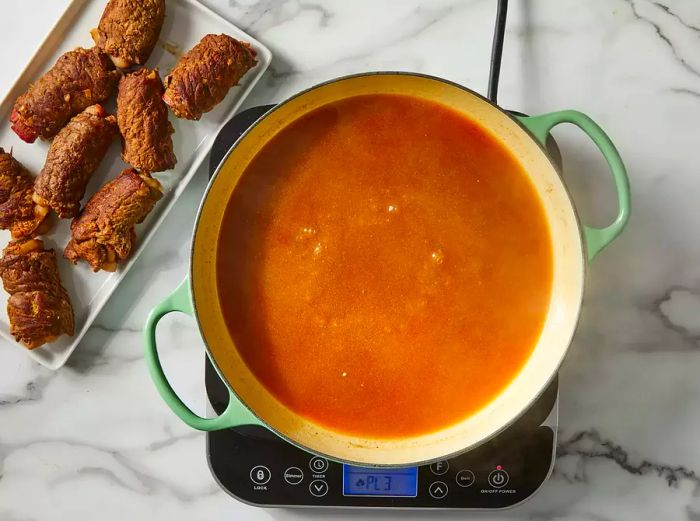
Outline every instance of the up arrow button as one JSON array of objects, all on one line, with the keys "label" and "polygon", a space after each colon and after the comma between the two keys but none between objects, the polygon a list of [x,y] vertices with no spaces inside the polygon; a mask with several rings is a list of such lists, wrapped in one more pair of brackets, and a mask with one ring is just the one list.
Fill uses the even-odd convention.
[{"label": "up arrow button", "polygon": [[437,481],[432,483],[429,488],[429,492],[432,497],[436,499],[442,499],[446,496],[448,492],[448,488],[447,484],[441,481]]}]

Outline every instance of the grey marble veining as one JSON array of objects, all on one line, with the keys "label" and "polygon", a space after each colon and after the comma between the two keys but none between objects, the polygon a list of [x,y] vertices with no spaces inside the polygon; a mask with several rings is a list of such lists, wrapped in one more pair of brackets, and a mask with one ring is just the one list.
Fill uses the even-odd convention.
[{"label": "grey marble veining", "polygon": [[[700,239],[700,167],[697,160],[700,134],[700,4],[695,0],[511,0],[499,100],[503,106],[532,114],[573,107],[589,114],[609,132],[627,163],[633,190],[633,215],[626,233],[590,265],[582,320],[561,374],[559,457],[552,477],[535,498],[519,508],[494,515],[445,513],[445,519],[510,519],[586,521],[700,520]],[[187,271],[189,244],[182,231],[190,229],[207,177],[202,169],[65,368],[55,374],[33,364],[13,349],[0,349],[0,521],[67,519],[367,519],[367,513],[260,510],[237,503],[218,489],[205,464],[203,435],[187,428],[164,406],[151,384],[142,357],[141,330],[147,311],[177,285]],[[208,5],[266,43],[275,55],[272,66],[245,106],[277,101],[321,81],[364,70],[413,70],[441,76],[485,92],[495,2],[491,0],[356,0],[205,0]],[[600,225],[612,219],[615,202],[607,172],[593,146],[575,129],[563,127],[554,131],[564,154],[564,175],[584,222]],[[203,412],[202,345],[191,318],[171,315],[159,330],[164,365],[185,401]],[[371,515],[373,519],[434,519],[437,514],[384,512]]]}]

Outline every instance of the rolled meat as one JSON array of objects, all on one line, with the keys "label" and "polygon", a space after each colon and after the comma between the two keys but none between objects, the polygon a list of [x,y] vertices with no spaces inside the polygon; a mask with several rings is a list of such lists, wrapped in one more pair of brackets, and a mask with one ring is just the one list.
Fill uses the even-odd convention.
[{"label": "rolled meat", "polygon": [[89,200],[80,216],[74,219],[71,226],[71,238],[64,251],[64,257],[75,264],[81,259],[87,261],[94,271],[115,271],[118,262],[125,260],[130,256],[135,238],[135,225],[142,222],[162,195],[162,188],[159,182],[147,173],[141,173],[129,167],[123,171],[114,179],[106,184]]},{"label": "rolled meat", "polygon": [[63,334],[74,335],[74,316],[68,293],[61,282],[54,250],[45,250],[42,241],[37,239],[22,239],[8,243],[0,260],[0,274],[4,288],[10,295],[7,304],[7,311],[10,324],[10,331],[17,341],[22,343],[31,350],[54,340]]},{"label": "rolled meat", "polygon": [[53,67],[34,83],[16,101],[10,117],[12,130],[25,142],[32,143],[38,137],[48,139],[56,135],[72,116],[80,112],[89,106],[106,100],[113,92],[118,82],[120,75],[107,55],[97,48],[86,49],[78,48],[62,55]]},{"label": "rolled meat", "polygon": [[149,172],[157,172],[173,168],[177,162],[173,149],[172,135],[175,131],[168,119],[168,110],[162,99],[163,89],[157,70],[141,69],[123,77],[119,84],[117,103],[117,119],[122,138],[122,160],[137,168]]},{"label": "rolled meat", "polygon": [[256,63],[256,53],[248,43],[237,40],[225,34],[216,35],[208,34],[187,53],[181,57],[173,71],[164,79],[165,91],[163,99],[177,117],[192,120],[199,120],[203,114],[212,110]]},{"label": "rolled meat", "polygon": [[33,201],[34,187],[34,179],[24,166],[9,153],[0,148],[0,229],[9,229],[14,239],[28,237],[47,232],[51,222],[46,219],[49,210],[46,206],[37,204]]},{"label": "rolled meat", "polygon": [[108,115],[100,105],[93,105],[74,117],[57,135],[52,142],[47,157],[45,165],[36,180],[34,188],[34,201],[43,206],[52,208],[61,218],[75,217],[79,212],[80,202],[84,195],[88,182],[104,157],[110,144],[118,135],[117,119],[112,115]]},{"label": "rolled meat", "polygon": [[97,28],[90,32],[96,45],[106,53],[117,67],[124,68],[144,64],[150,55],[158,39],[165,17],[165,0],[109,0],[104,10]]}]

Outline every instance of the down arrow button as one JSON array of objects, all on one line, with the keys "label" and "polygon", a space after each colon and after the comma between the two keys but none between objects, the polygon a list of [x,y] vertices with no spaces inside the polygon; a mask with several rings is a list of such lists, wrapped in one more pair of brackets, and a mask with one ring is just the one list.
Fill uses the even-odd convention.
[{"label": "down arrow button", "polygon": [[326,481],[320,480],[313,480],[309,486],[309,490],[312,495],[316,497],[322,497],[326,495],[328,491],[328,485]]}]

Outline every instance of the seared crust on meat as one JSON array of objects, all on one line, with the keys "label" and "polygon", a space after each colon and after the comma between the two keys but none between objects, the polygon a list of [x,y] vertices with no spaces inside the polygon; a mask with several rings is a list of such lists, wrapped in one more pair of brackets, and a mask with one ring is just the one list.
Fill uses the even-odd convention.
[{"label": "seared crust on meat", "polygon": [[117,67],[124,68],[144,64],[150,55],[158,39],[165,17],[165,0],[109,0],[104,10],[97,28],[90,32],[96,45],[108,54]]},{"label": "seared crust on meat", "polygon": [[42,205],[35,204],[32,199],[34,191],[34,180],[28,171],[9,153],[0,148],[0,229],[9,229],[13,238],[29,237],[46,231],[44,223],[50,223],[46,219],[49,209]]},{"label": "seared crust on meat", "polygon": [[34,201],[52,209],[62,218],[71,218],[78,214],[81,201],[90,178],[101,162],[110,144],[119,135],[115,116],[107,114],[100,105],[93,105],[71,119],[69,123],[60,131],[52,142],[45,164],[35,183]]},{"label": "seared crust on meat", "polygon": [[10,331],[17,341],[24,343],[29,349],[33,349],[53,340],[62,334],[74,335],[74,316],[68,293],[61,283],[54,250],[44,250],[42,241],[37,239],[22,239],[10,242],[4,250],[0,263],[0,274],[4,288],[10,295],[7,305],[7,310],[10,323]]},{"label": "seared crust on meat", "polygon": [[107,99],[115,89],[120,75],[106,54],[97,48],[86,49],[78,48],[63,54],[52,68],[34,83],[16,101],[10,117],[12,128],[20,138],[29,143],[33,142],[37,136],[46,139],[53,137],[68,121],[73,116],[89,106]]},{"label": "seared crust on meat", "polygon": [[203,113],[208,112],[224,99],[229,90],[238,83],[245,73],[256,64],[256,53],[248,43],[237,40],[225,34],[216,35],[210,34],[204,37],[194,48],[180,58],[175,68],[164,80],[166,89],[163,99],[177,117],[192,120],[199,120]]},{"label": "seared crust on meat", "polygon": [[87,261],[94,270],[114,271],[119,261],[126,260],[131,254],[135,237],[134,226],[144,220],[155,204],[162,196],[162,188],[159,182],[146,173],[141,173],[129,167],[123,171],[114,179],[106,184],[89,200],[80,216],[73,220],[71,227],[72,237],[64,251],[64,257],[74,263],[81,259]]},{"label": "seared crust on meat", "polygon": [[175,131],[168,119],[168,110],[162,99],[163,89],[157,70],[141,69],[124,77],[120,80],[117,102],[117,117],[123,145],[122,159],[134,167],[150,172],[157,172],[173,168],[177,162],[173,149],[172,135]]}]

